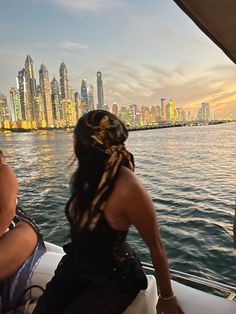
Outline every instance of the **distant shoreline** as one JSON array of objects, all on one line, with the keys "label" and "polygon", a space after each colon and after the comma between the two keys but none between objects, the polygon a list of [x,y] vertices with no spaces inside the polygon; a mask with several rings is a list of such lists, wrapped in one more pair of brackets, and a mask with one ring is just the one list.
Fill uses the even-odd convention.
[{"label": "distant shoreline", "polygon": [[[130,131],[137,131],[155,129],[171,128],[175,127],[192,126],[199,126],[214,125],[227,123],[236,122],[234,121],[214,121],[206,122],[196,121],[194,122],[179,123],[171,124],[167,124],[169,123],[163,124],[151,124],[139,126],[127,126],[129,132]],[[69,133],[73,132],[74,128],[75,127],[69,127],[59,128],[53,127],[55,128],[49,128],[31,129],[27,129],[19,128],[15,129],[11,128],[6,129],[4,128],[0,129],[0,134],[4,134],[13,132],[14,133],[40,133],[56,131],[64,131],[65,133]]]}]

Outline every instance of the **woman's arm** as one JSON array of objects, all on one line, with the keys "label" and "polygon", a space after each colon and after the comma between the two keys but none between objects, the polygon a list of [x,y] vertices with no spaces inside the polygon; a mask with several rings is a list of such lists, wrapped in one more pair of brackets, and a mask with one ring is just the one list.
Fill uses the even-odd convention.
[{"label": "woman's arm", "polygon": [[17,179],[13,171],[8,164],[1,164],[0,167],[0,238],[4,234],[15,215],[16,203],[16,199],[18,191],[18,184]]},{"label": "woman's arm", "polygon": [[24,262],[29,257],[37,243],[37,236],[35,231],[27,222],[21,221],[11,230],[7,232],[6,231],[8,227],[15,215],[16,207],[16,199],[18,192],[18,184],[17,179],[12,169],[6,164],[2,164],[0,167],[0,281],[3,281],[13,274]]},{"label": "woman's arm", "polygon": [[149,248],[153,264],[156,271],[156,275],[160,289],[160,296],[157,308],[157,313],[161,312],[171,314],[183,313],[179,307],[171,286],[169,268],[165,250],[160,238],[160,235],[153,203],[143,186],[139,182],[133,173],[127,174],[123,191],[124,196],[123,198],[125,206],[125,214],[130,223],[136,227],[143,239]]}]

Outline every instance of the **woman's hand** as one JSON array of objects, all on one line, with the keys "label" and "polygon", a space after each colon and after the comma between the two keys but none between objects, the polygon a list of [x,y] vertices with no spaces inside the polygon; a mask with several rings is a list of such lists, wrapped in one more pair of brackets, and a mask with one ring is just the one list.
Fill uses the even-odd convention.
[{"label": "woman's hand", "polygon": [[166,298],[167,299],[159,297],[158,302],[156,307],[157,313],[158,314],[184,314],[184,313],[181,309],[178,303],[176,296],[172,296],[174,297]]}]

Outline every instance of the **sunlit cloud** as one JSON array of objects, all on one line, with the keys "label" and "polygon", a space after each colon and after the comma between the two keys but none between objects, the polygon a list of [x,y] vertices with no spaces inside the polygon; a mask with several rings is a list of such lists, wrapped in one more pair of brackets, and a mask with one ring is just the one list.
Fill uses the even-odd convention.
[{"label": "sunlit cloud", "polygon": [[117,101],[121,104],[126,104],[135,103],[139,105],[155,105],[160,104],[160,100],[163,96],[167,99],[174,99],[176,107],[180,107],[184,109],[193,110],[195,114],[202,102],[209,102],[212,109],[218,112],[235,112],[236,102],[236,88],[233,83],[233,77],[235,74],[232,67],[228,66],[223,66],[210,68],[203,74],[196,72],[194,77],[190,71],[186,70],[184,66],[179,66],[175,69],[171,70],[167,70],[157,65],[145,64],[141,67],[133,65],[132,67],[128,61],[117,60],[109,63],[103,68],[104,78],[104,83],[107,102],[111,104],[113,101]]}]

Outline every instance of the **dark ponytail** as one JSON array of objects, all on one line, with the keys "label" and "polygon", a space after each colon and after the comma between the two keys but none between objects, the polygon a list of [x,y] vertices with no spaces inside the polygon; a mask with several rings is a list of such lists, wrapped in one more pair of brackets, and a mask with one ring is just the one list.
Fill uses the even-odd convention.
[{"label": "dark ponytail", "polygon": [[71,179],[70,186],[71,191],[72,195],[71,201],[73,201],[73,205],[72,212],[77,224],[80,225],[82,218],[86,211],[89,211],[94,197],[96,192],[101,178],[104,172],[106,163],[108,156],[103,152],[94,148],[88,147],[80,143],[77,143],[75,149],[75,153],[78,159],[78,167]]}]

